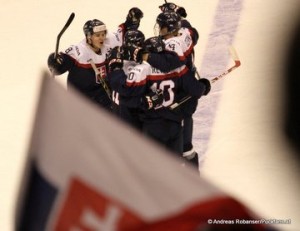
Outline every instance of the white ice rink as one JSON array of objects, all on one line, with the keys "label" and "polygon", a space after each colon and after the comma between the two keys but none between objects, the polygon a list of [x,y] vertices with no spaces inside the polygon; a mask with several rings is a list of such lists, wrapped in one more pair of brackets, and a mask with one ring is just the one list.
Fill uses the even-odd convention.
[{"label": "white ice rink", "polygon": [[[204,161],[201,173],[213,183],[243,202],[261,216],[269,219],[291,219],[291,224],[275,226],[283,230],[300,230],[300,165],[292,157],[293,151],[286,142],[282,132],[283,92],[283,73],[285,54],[291,33],[294,28],[296,19],[300,11],[300,0],[275,1],[271,0],[225,0],[229,3],[242,2],[243,4],[234,38],[233,44],[238,52],[242,63],[241,67],[237,69],[214,86],[209,97],[199,101],[199,108],[208,108],[212,116],[209,121],[212,125],[206,128],[206,138],[209,142],[205,144]],[[77,0],[53,1],[22,0],[18,1],[1,1],[0,16],[1,41],[0,46],[0,157],[0,231],[13,231],[13,220],[14,206],[25,157],[28,147],[39,88],[41,70],[45,68],[48,55],[55,50],[56,36],[72,11],[76,14],[74,21],[62,37],[60,46],[61,50],[80,41],[83,37],[82,26],[89,19],[97,18],[106,23],[109,29],[114,30],[124,20],[129,9],[134,6],[141,8],[144,13],[140,28],[147,37],[152,36],[155,19],[159,12],[158,6],[162,4],[163,0],[144,1],[140,0],[90,1]],[[206,53],[218,3],[223,0],[178,0],[173,2],[186,8],[189,20],[199,31],[200,37],[196,50],[196,65],[198,69],[205,68],[205,73],[210,72],[203,59]],[[198,151],[202,152],[203,145],[201,136],[202,122],[198,111],[195,116],[195,145]],[[209,105],[217,93],[219,97],[216,110]],[[55,78],[65,86],[66,75]],[[217,69],[211,66],[211,74],[215,73]],[[232,15],[223,12],[227,20]]]}]

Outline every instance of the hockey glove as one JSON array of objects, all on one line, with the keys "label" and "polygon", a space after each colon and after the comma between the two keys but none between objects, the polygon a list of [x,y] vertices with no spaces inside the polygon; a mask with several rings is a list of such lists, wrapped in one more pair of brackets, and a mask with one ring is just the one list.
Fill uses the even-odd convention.
[{"label": "hockey glove", "polygon": [[60,73],[59,69],[60,70],[64,62],[63,56],[61,54],[57,54],[55,58],[55,53],[51,53],[48,58],[47,62],[49,70],[53,73],[56,74],[60,74]]},{"label": "hockey glove", "polygon": [[115,70],[119,70],[123,68],[123,59],[122,54],[120,50],[120,47],[114,47],[110,52],[109,57],[108,55],[108,60],[109,64],[108,64],[110,72]]},{"label": "hockey glove", "polygon": [[144,96],[143,101],[143,103],[148,110],[156,107],[161,105],[163,102],[164,98],[163,91],[161,89],[157,89],[157,90],[148,95]]},{"label": "hockey glove", "polygon": [[136,7],[134,7],[130,9],[126,18],[126,20],[124,24],[126,28],[126,30],[134,30],[138,29],[139,25],[140,25],[140,21],[143,16],[143,12],[138,8]]},{"label": "hockey glove", "polygon": [[138,63],[142,63],[143,61],[143,55],[148,52],[146,50],[139,47],[130,46],[126,46],[125,48],[124,46],[124,59],[137,62]]},{"label": "hockey glove", "polygon": [[209,80],[204,78],[201,78],[200,80],[199,78],[199,82],[203,83],[205,86],[205,90],[203,94],[204,95],[206,95],[210,92],[211,88],[211,84]]}]

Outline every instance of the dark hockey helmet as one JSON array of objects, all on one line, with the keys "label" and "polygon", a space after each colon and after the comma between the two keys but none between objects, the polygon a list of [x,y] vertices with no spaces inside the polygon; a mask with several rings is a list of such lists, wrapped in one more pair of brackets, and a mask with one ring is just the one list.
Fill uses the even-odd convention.
[{"label": "dark hockey helmet", "polygon": [[168,2],[170,3],[164,3],[164,4],[159,6],[159,9],[163,12],[171,11],[176,12],[176,10],[178,7],[176,4],[172,3]]},{"label": "dark hockey helmet", "polygon": [[165,50],[165,44],[161,37],[159,36],[153,36],[155,37],[151,37],[146,40],[145,39],[144,45],[144,49],[145,49],[150,52],[157,53],[159,53]]},{"label": "dark hockey helmet", "polygon": [[142,47],[145,40],[145,37],[143,33],[139,30],[129,30],[125,33],[124,40],[124,45],[127,46]]},{"label": "dark hockey helmet", "polygon": [[94,20],[88,20],[84,25],[83,30],[86,37],[94,34],[95,33],[102,31],[106,31],[106,25],[101,21],[97,19],[92,19]]},{"label": "dark hockey helmet", "polygon": [[181,17],[177,13],[169,11],[165,12],[163,12],[158,15],[156,21],[160,29],[167,27],[168,33],[172,33],[181,28]]},{"label": "dark hockey helmet", "polygon": [[187,13],[184,7],[178,6],[176,4],[172,3],[168,2],[170,3],[164,3],[163,5],[159,6],[159,8],[162,12],[166,12],[169,11],[175,12],[181,16],[181,17],[185,18],[187,17]]}]

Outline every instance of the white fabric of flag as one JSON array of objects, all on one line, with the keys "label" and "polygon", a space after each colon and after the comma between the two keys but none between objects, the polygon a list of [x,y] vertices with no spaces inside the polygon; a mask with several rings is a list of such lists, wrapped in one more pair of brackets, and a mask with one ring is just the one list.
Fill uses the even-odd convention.
[{"label": "white fabric of flag", "polygon": [[[16,224],[17,230],[92,231],[139,230],[185,230],[203,230],[209,227],[220,227],[218,220],[226,220],[236,223],[236,219],[253,219],[252,214],[246,207],[199,176],[198,171],[190,166],[182,166],[179,159],[138,132],[130,128],[108,112],[101,109],[71,89],[67,91],[54,80],[45,74],[43,78],[41,90],[29,152],[27,169],[25,173],[16,217]],[[256,224],[253,230],[264,230],[262,224]]]}]

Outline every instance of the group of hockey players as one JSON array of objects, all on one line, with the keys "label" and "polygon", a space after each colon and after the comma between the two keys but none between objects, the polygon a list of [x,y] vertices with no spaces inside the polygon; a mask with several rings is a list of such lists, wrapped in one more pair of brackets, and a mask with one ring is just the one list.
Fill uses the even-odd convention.
[{"label": "group of hockey players", "polygon": [[[186,19],[187,14],[184,8],[172,3],[165,3],[159,7],[161,12],[156,19],[156,25],[157,35],[146,39],[143,32],[139,30],[140,21],[143,17],[143,12],[137,7],[130,8],[125,22],[119,25],[117,32],[109,33],[104,23],[98,19],[88,20],[84,25],[83,29],[85,37],[79,44],[71,46],[64,52],[57,54],[51,53],[48,58],[48,67],[53,74],[59,75],[68,71],[67,84],[72,86],[98,105],[110,111],[147,136],[152,138],[180,157],[184,162],[188,161],[198,167],[198,157],[192,146],[193,122],[193,114],[197,108],[198,100],[201,96],[208,94],[211,88],[210,81],[199,76],[194,65],[194,48],[198,40],[198,32]],[[181,104],[182,100],[190,95],[190,99]],[[171,107],[177,103],[178,107]]]}]

